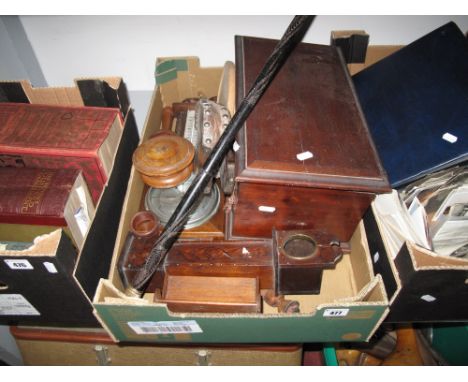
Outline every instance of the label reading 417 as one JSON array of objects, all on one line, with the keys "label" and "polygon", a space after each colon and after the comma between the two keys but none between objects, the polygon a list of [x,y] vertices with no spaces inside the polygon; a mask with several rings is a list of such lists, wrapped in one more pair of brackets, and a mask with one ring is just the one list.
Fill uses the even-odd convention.
[{"label": "label reading 417", "polygon": [[348,315],[349,309],[345,308],[340,308],[342,309],[336,308],[338,309],[325,309],[323,315],[325,317],[344,317]]}]

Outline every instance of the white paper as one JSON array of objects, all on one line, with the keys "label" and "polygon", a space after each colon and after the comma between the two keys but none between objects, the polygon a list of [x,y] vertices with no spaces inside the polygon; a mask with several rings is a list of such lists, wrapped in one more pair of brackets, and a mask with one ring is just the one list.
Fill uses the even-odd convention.
[{"label": "white paper", "polygon": [[425,248],[430,249],[431,245],[429,241],[428,227],[427,222],[427,216],[424,208],[417,197],[413,199],[413,200],[408,210],[409,216],[410,216],[413,229],[418,238],[419,243],[421,243]]},{"label": "white paper", "polygon": [[[390,257],[395,258],[406,240],[430,250],[432,249],[428,246],[428,240],[427,236],[423,234],[423,230],[414,226],[413,220],[406,207],[399,198],[397,191],[393,190],[391,194],[382,194],[377,196],[374,202],[374,206],[380,222],[381,222],[381,233],[387,245]],[[413,213],[419,217],[414,219],[419,219],[422,212],[415,207]]]},{"label": "white paper", "polygon": [[451,191],[434,215],[431,221],[430,231],[435,252],[441,255],[450,255],[455,251],[468,243],[468,186],[463,186]]},{"label": "white paper", "polygon": [[439,229],[433,238],[433,242],[434,250],[437,254],[450,256],[454,251],[467,244],[468,244],[468,220],[458,220],[449,220],[445,221],[443,225]]},{"label": "white paper", "polygon": [[461,186],[451,191],[449,195],[445,199],[436,212],[431,220],[434,222],[441,218],[446,210],[455,205],[460,204],[468,204],[468,186]]}]

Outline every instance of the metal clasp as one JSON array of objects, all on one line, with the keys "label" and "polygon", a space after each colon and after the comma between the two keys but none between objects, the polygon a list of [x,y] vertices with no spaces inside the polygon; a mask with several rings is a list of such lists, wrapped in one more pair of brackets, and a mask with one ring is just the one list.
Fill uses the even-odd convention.
[{"label": "metal clasp", "polygon": [[108,354],[108,349],[106,346],[98,345],[94,345],[94,350],[96,354],[98,366],[109,366],[111,363],[111,359]]},{"label": "metal clasp", "polygon": [[211,354],[209,351],[202,349],[203,350],[198,350],[196,353],[198,360],[197,365],[200,366],[209,366],[212,364],[208,361],[210,361]]}]

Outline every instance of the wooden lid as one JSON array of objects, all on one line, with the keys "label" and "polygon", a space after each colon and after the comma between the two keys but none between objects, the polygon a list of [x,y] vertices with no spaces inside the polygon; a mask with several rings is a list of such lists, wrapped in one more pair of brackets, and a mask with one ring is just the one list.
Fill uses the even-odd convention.
[{"label": "wooden lid", "polygon": [[193,145],[187,140],[174,134],[161,134],[150,139],[140,145],[135,151],[133,155],[133,163],[145,183],[156,188],[167,188],[176,186],[184,181],[189,177],[193,170],[193,162],[195,151]]},{"label": "wooden lid", "polygon": [[[236,154],[237,167],[236,182],[255,182],[359,191],[388,191],[390,187],[362,113],[350,78],[342,58],[335,47],[301,43],[292,53],[250,115],[237,138],[240,147]],[[238,103],[245,96],[276,44],[275,40],[244,37],[236,37],[236,80]]]}]

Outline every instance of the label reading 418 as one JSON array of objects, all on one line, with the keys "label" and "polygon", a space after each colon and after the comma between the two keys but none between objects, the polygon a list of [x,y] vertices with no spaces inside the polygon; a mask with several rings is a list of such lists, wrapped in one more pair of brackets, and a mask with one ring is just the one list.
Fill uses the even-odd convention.
[{"label": "label reading 418", "polygon": [[28,260],[22,259],[4,259],[5,262],[11,269],[16,270],[30,270],[34,269],[30,262]]}]

